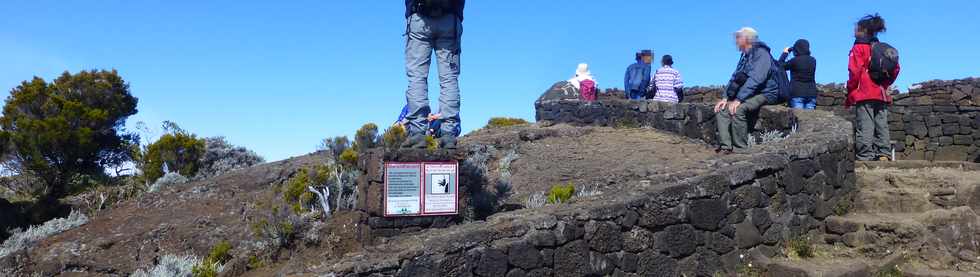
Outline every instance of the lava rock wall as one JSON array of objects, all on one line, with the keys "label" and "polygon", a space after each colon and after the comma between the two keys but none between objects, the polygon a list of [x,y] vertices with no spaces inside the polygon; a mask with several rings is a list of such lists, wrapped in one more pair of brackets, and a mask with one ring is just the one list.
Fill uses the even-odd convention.
[{"label": "lava rock wall", "polygon": [[[916,84],[906,93],[892,92],[893,103],[889,111],[890,138],[894,143],[897,158],[903,160],[925,160],[964,161],[980,162],[980,79],[974,78],[945,81],[937,80]],[[820,92],[817,101],[818,109],[831,111],[846,119],[853,121],[853,109],[844,106],[846,98],[846,87],[842,84],[827,84],[817,86]],[[694,103],[713,103],[719,100],[723,87],[694,87],[685,92],[685,102]]]},{"label": "lava rock wall", "polygon": [[[611,276],[713,276],[719,273],[732,273],[749,262],[749,256],[774,256],[786,241],[825,231],[824,219],[835,213],[841,213],[850,205],[855,189],[853,153],[848,135],[850,123],[826,111],[793,112],[784,108],[765,108],[760,125],[771,129],[788,130],[796,123],[796,133],[781,141],[757,146],[751,153],[727,156],[715,164],[712,172],[685,178],[667,176],[627,191],[611,192],[561,205],[499,213],[481,221],[404,236],[334,264],[322,272],[348,276]],[[694,138],[712,139],[714,126],[708,105],[646,103],[609,99],[589,104],[571,100],[555,99],[536,102],[539,120],[584,125],[634,124],[648,126]],[[680,171],[676,176],[692,176]]]}]

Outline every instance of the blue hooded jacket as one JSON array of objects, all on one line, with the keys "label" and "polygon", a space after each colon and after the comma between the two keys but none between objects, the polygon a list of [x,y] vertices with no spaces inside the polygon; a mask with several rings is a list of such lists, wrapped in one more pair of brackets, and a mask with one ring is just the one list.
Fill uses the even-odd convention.
[{"label": "blue hooded jacket", "polygon": [[742,54],[735,71],[722,97],[727,100],[733,100],[737,99],[742,102],[753,96],[760,94],[764,94],[767,98],[770,104],[779,102],[779,87],[777,81],[770,74],[773,64],[773,59],[770,52],[770,48],[764,42],[755,42],[750,50],[746,53]]},{"label": "blue hooded jacket", "polygon": [[636,63],[630,65],[627,69],[624,80],[624,90],[629,98],[632,95],[638,95],[642,97],[649,85],[651,80],[652,69],[651,65],[643,62],[642,59],[638,59]]}]

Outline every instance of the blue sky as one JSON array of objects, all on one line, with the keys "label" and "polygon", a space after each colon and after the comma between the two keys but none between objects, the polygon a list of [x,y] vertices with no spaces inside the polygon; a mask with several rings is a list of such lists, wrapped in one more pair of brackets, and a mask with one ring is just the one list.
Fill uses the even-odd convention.
[{"label": "blue sky", "polygon": [[[153,127],[168,119],[202,136],[226,135],[230,142],[254,149],[272,161],[313,151],[324,136],[348,135],[365,122],[390,125],[405,102],[403,1],[396,0],[354,1],[100,1],[6,0],[0,13],[0,87],[7,91],[35,75],[50,80],[65,70],[118,69],[140,101],[138,114],[128,122],[143,121]],[[462,59],[462,114],[464,133],[480,127],[492,116],[534,117],[533,100],[556,81],[569,78],[578,62],[590,63],[601,87],[621,86],[623,73],[638,48],[652,48],[658,56],[672,54],[688,85],[724,84],[739,57],[730,37],[741,26],[754,26],[776,52],[799,38],[808,38],[818,62],[818,82],[844,82],[854,21],[866,13],[879,12],[886,18],[890,31],[881,38],[900,49],[904,71],[897,84],[904,88],[918,81],[978,76],[980,22],[977,18],[980,2],[967,0],[945,1],[721,1],[566,0],[558,1],[472,0],[467,4]],[[430,91],[433,106],[439,90],[435,86]]]}]

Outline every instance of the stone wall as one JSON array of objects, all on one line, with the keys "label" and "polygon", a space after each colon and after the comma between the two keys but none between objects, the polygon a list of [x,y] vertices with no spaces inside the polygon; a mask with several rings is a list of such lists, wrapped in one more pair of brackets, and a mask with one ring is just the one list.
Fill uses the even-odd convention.
[{"label": "stone wall", "polygon": [[[892,92],[894,102],[890,110],[889,120],[891,132],[891,138],[895,143],[897,158],[903,160],[935,160],[980,162],[980,79],[974,78],[946,81],[930,81],[914,85],[907,93]],[[827,84],[819,86],[820,93],[817,100],[818,109],[831,111],[848,120],[853,120],[853,109],[845,108],[846,90],[843,84]],[[686,91],[686,102],[695,103],[711,103],[718,100],[723,87],[696,87]]]},{"label": "stone wall", "polygon": [[[851,129],[850,123],[825,111],[795,112],[780,108],[766,108],[760,124],[772,129],[787,129],[798,118],[798,132],[781,141],[757,146],[751,153],[726,156],[713,165],[717,171],[682,179],[670,176],[620,192],[608,192],[593,198],[583,198],[566,204],[500,213],[481,221],[394,238],[386,243],[320,268],[317,273],[333,273],[343,276],[593,276],[712,276],[717,273],[731,273],[753,256],[773,256],[779,251],[782,242],[808,234],[820,234],[825,229],[823,219],[847,206],[855,189],[854,163],[847,130]],[[620,122],[630,122],[701,139],[713,139],[712,113],[707,105],[642,103],[609,99],[591,104],[565,100],[548,100],[536,102],[539,119],[572,124],[611,125]],[[674,176],[686,176],[681,171]]]}]

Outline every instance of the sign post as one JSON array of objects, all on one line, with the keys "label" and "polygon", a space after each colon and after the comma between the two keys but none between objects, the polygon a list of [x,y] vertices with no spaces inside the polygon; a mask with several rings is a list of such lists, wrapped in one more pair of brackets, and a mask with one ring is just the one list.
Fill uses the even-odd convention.
[{"label": "sign post", "polygon": [[418,163],[386,163],[385,168],[384,216],[412,216],[421,214],[421,191],[420,186],[422,182],[422,165]]},{"label": "sign post", "polygon": [[400,163],[390,162],[385,164],[384,204],[385,208],[384,217],[453,215],[458,214],[459,185],[458,180],[458,162],[432,162]]}]

